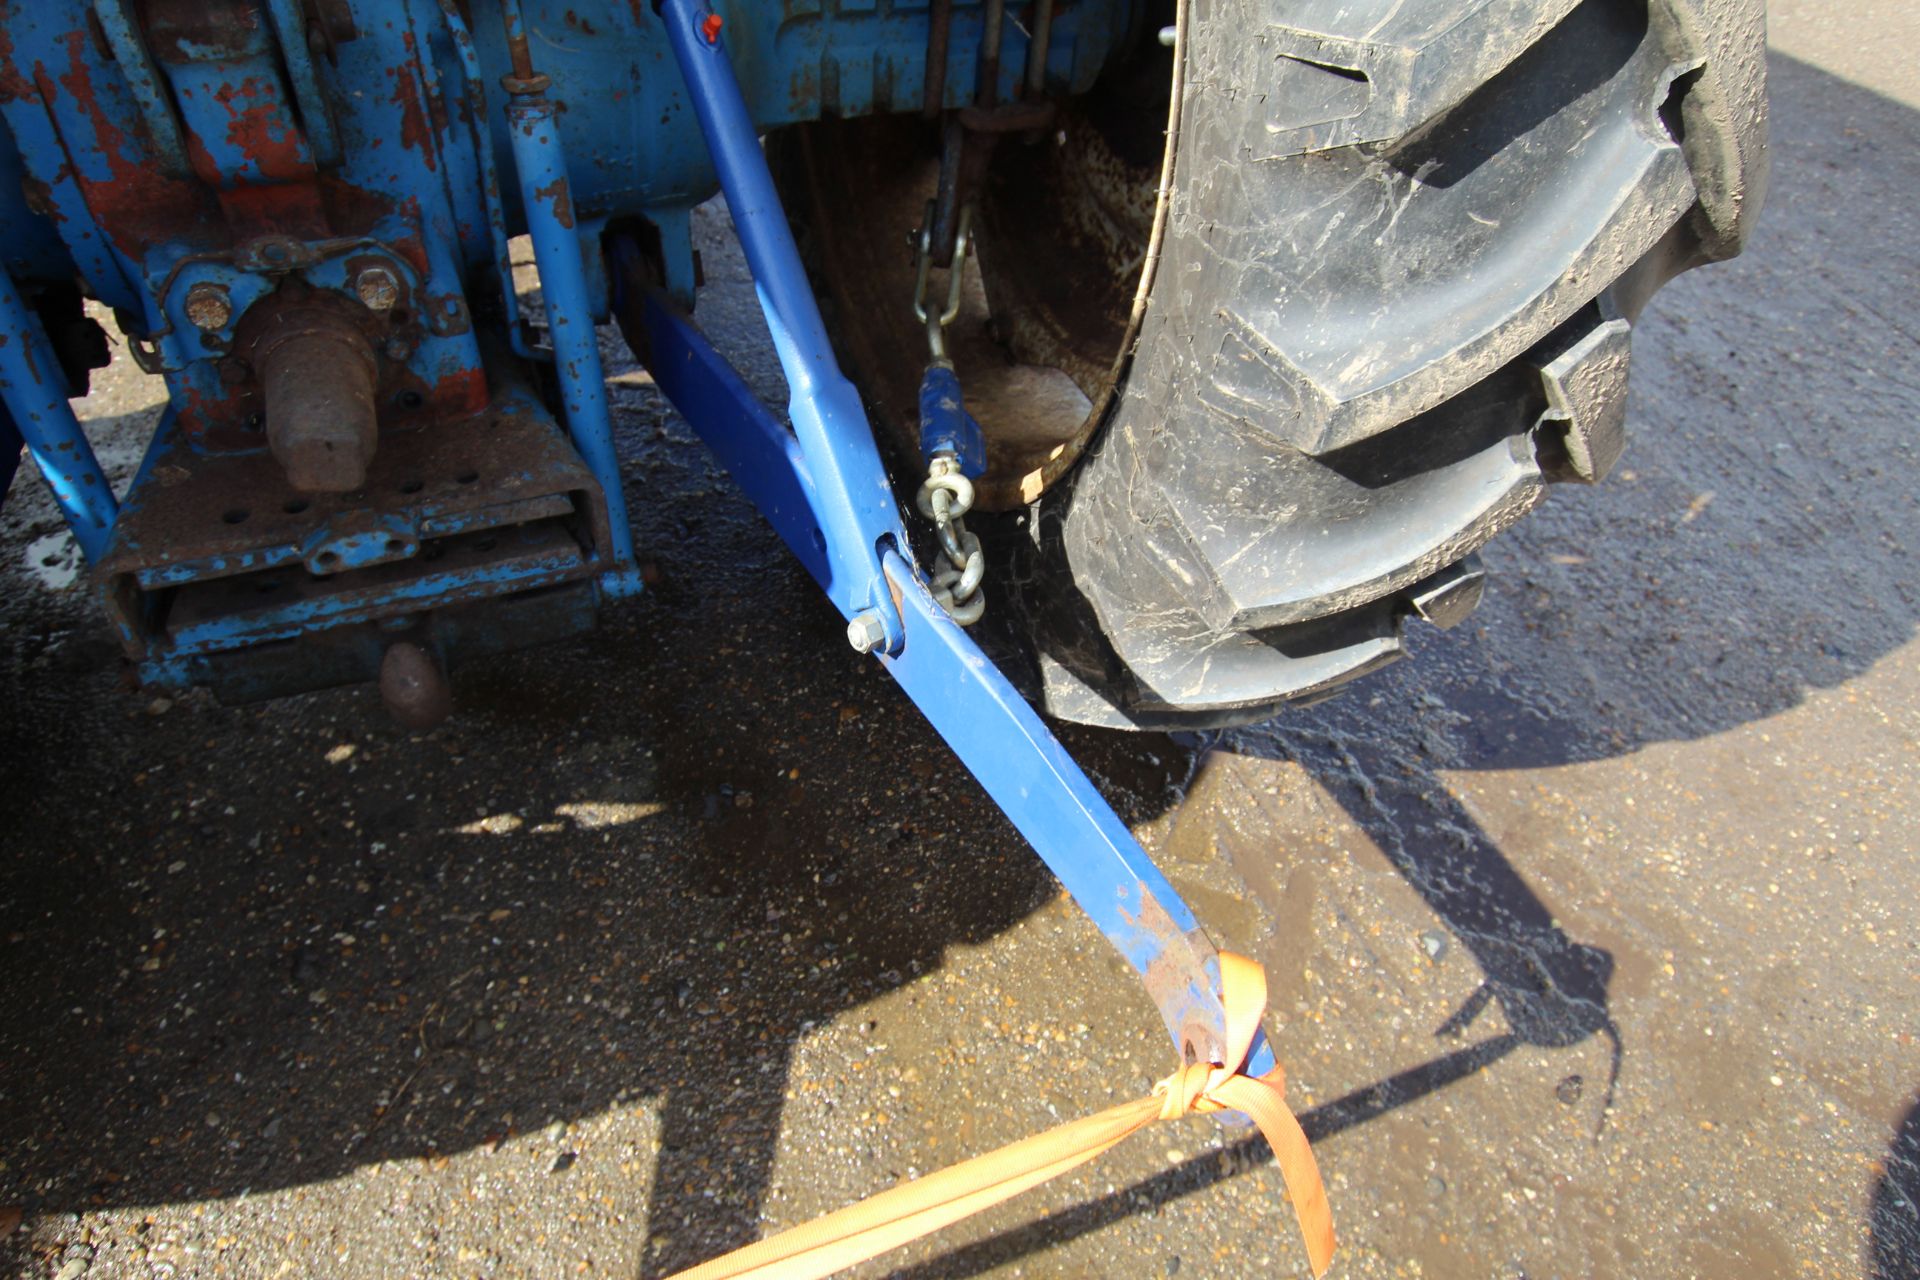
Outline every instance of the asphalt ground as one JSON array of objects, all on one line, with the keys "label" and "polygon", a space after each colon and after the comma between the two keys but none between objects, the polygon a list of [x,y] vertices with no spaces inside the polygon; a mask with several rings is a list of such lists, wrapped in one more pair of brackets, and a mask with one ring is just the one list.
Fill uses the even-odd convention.
[{"label": "asphalt ground", "polygon": [[[662,581],[588,637],[460,672],[456,719],[424,736],[398,731],[366,688],[241,708],[129,690],[47,502],[24,475],[0,519],[0,982],[0,1265],[31,1276],[656,1276],[911,1175],[1135,1094],[1172,1065],[1149,1002],[901,695],[844,645],[839,622],[630,362],[612,377],[638,536]],[[1920,865],[1913,797],[1920,756],[1916,463],[1920,118],[1905,9],[1860,4],[1776,6],[1773,195],[1748,256],[1670,284],[1638,325],[1629,456],[1599,491],[1566,490],[1489,549],[1490,598],[1467,626],[1415,636],[1416,656],[1332,702],[1250,730],[1182,739],[1070,731],[1064,737],[1225,944],[1261,958],[1274,981],[1272,1030],[1334,1197],[1342,1277],[1920,1277]],[[1221,1277],[1305,1272],[1276,1173],[1254,1140],[1198,1118],[1156,1128],[1092,1167],[861,1272],[910,1276]],[[782,397],[746,278],[717,211],[703,219],[704,322],[770,400]],[[158,391],[120,361],[83,406],[109,465],[125,478],[157,411]]]}]

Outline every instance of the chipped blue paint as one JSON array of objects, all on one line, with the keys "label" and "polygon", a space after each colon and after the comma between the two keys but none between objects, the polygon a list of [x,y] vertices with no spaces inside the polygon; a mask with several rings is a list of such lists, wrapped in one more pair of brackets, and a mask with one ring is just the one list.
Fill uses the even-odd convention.
[{"label": "chipped blue paint", "polygon": [[456,604],[568,580],[581,562],[576,548],[554,548],[515,558],[508,563],[408,577],[389,589],[374,589],[360,595],[325,595],[253,611],[238,617],[178,626],[171,631],[170,656],[191,656],[291,638],[318,627],[340,625],[404,613],[423,608]]},{"label": "chipped blue paint", "polygon": [[566,158],[559,139],[556,104],[542,95],[514,99],[507,109],[522,206],[541,281],[562,409],[574,443],[605,489],[612,531],[611,566],[601,580],[602,590],[612,596],[638,594],[641,589],[613,435],[587,277]]},{"label": "chipped blue paint", "polygon": [[[141,365],[166,377],[168,447],[242,458],[268,445],[245,323],[294,279],[315,291],[355,298],[354,272],[377,257],[397,279],[407,319],[376,333],[382,431],[411,429],[430,403],[471,407],[521,386],[552,386],[547,416],[561,418],[609,518],[579,543],[580,567],[605,599],[641,589],[591,322],[610,306],[601,232],[645,220],[663,287],[688,308],[696,291],[689,211],[726,180],[750,253],[790,258],[790,239],[758,157],[757,134],[796,121],[920,109],[927,43],[927,0],[872,4],[834,0],[721,0],[726,58],[675,22],[632,0],[339,0],[317,17],[296,0],[137,5],[127,0],[35,0],[0,15],[0,250],[31,305],[41,284],[84,279],[89,294],[114,310]],[[64,407],[17,389],[7,406],[38,453],[88,556],[114,559],[116,581],[101,584],[130,655],[158,678],[192,678],[205,668],[174,659],[184,638],[159,596],[262,573],[308,573],[315,598],[468,531],[469,517],[380,526],[393,502],[368,497],[369,525],[347,533],[325,527],[318,506],[301,539],[245,537],[258,522],[197,535],[190,519],[150,538],[109,541],[115,507]],[[881,543],[900,543],[899,515],[872,457],[850,472],[822,452],[815,479],[832,495],[813,554],[844,607],[879,609],[896,644],[900,626],[881,571]],[[858,397],[834,367],[798,268],[759,272],[805,437],[868,441]],[[1084,92],[1137,16],[1134,0],[1086,0],[1056,8],[1046,66],[1049,92]],[[205,621],[185,633],[207,654],[367,612],[365,601],[344,610],[306,602],[269,622]],[[954,0],[944,105],[971,101],[984,21],[983,0]],[[509,237],[523,232],[535,242],[552,352],[523,321],[508,255]],[[511,63],[502,17],[513,10],[548,88],[513,101],[501,82]],[[422,573],[378,607],[427,611],[474,588],[465,578]],[[1025,63],[1025,25],[1004,24],[1000,93],[1012,98]],[[15,305],[0,324],[19,357],[36,331],[30,305]],[[472,576],[515,591],[533,580],[503,561]],[[194,293],[224,297],[227,315],[186,314]],[[127,498],[137,510],[161,450],[152,449]],[[246,506],[245,494],[207,494],[210,514]],[[582,514],[541,509],[538,519],[584,526]],[[727,112],[726,127],[702,133],[702,113]]]}]

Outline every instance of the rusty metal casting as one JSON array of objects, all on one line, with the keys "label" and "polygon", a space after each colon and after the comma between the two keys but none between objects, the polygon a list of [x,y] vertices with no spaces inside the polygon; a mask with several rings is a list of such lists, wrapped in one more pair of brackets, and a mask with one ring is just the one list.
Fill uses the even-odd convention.
[{"label": "rusty metal casting", "polygon": [[381,661],[379,687],[384,705],[402,727],[423,733],[443,722],[453,711],[453,697],[446,674],[429,650],[409,641],[401,641],[388,648]]},{"label": "rusty metal casting", "polygon": [[259,375],[269,447],[295,489],[307,493],[347,492],[362,488],[377,442],[377,413],[374,392],[378,369],[375,354],[364,332],[321,295],[305,301],[288,301],[277,295],[260,304],[268,309],[252,330],[247,357]]}]

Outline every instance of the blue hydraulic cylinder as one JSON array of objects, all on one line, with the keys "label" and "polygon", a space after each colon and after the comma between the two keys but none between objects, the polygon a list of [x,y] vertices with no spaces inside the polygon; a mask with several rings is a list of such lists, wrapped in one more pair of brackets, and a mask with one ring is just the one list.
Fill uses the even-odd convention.
[{"label": "blue hydraulic cylinder", "polygon": [[564,154],[556,125],[557,105],[541,96],[515,98],[506,109],[527,229],[534,249],[565,417],[574,444],[604,491],[611,541],[608,570],[599,580],[603,591],[615,596],[638,594],[640,585],[594,323],[592,296],[588,290]]},{"label": "blue hydraulic cylinder", "polygon": [[717,171],[789,389],[788,416],[805,458],[814,490],[825,499],[818,507],[830,577],[824,585],[829,597],[847,617],[872,608],[880,616],[886,635],[886,651],[896,650],[902,637],[898,612],[886,584],[881,558],[884,543],[907,547],[899,511],[856,389],[839,369],[724,44],[724,26],[705,0],[663,0],[661,15]]},{"label": "blue hydraulic cylinder", "polygon": [[961,473],[972,480],[986,473],[985,437],[977,421],[966,411],[957,375],[950,364],[937,362],[926,367],[919,394],[920,445],[923,459],[929,463],[939,454],[950,454],[959,461]]},{"label": "blue hydraulic cylinder", "polygon": [[37,318],[25,304],[9,273],[0,272],[0,401],[39,468],[77,543],[89,563],[97,562],[105,548],[118,510],[115,496],[69,402],[67,381]]}]

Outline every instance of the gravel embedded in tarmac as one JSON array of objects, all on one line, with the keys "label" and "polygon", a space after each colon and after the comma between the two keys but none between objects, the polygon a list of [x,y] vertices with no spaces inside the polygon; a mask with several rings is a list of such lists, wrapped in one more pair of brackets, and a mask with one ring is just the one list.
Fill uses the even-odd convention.
[{"label": "gravel embedded in tarmac", "polygon": [[[847,649],[840,623],[629,360],[612,377],[638,539],[662,581],[588,637],[460,671],[455,720],[422,736],[396,729],[369,688],[240,707],[129,690],[52,510],[25,471],[0,519],[5,836],[0,836],[0,1263],[31,1277],[659,1276],[875,1189],[1140,1092],[1172,1065],[1147,998],[882,673]],[[1914,796],[1920,777],[1920,535],[1915,532],[1920,136],[1917,108],[1777,53],[1773,196],[1748,257],[1673,282],[1637,325],[1631,451],[1601,490],[1565,490],[1489,549],[1490,598],[1467,626],[1413,636],[1416,657],[1328,703],[1252,729],[1185,738],[1063,733],[1220,941],[1267,963],[1277,1045],[1333,1193],[1343,1277],[1912,1276],[1920,1273],[1920,950]],[[1215,1277],[1305,1273],[1276,1173],[1253,1139],[1198,1118],[1156,1128],[1084,1171],[862,1270],[859,1275]],[[773,403],[783,394],[721,213],[699,221],[710,282],[701,318]],[[160,394],[119,361],[84,406],[111,471],[126,479]]]}]

